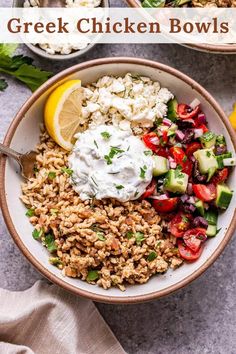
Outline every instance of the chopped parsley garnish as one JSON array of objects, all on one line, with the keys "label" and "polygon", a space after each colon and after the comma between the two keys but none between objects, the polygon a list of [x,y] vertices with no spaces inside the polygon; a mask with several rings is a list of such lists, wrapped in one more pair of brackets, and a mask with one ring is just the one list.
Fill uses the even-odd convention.
[{"label": "chopped parsley garnish", "polygon": [[35,164],[33,170],[33,171],[35,175],[38,171],[39,173],[39,170]]},{"label": "chopped parsley garnish", "polygon": [[125,187],[122,185],[116,185],[116,189],[119,190],[123,189]]},{"label": "chopped parsley garnish", "polygon": [[43,229],[37,230],[38,229],[34,229],[34,232],[33,230],[32,235],[35,240],[37,240],[41,238],[43,234]]},{"label": "chopped parsley garnish", "polygon": [[101,135],[104,139],[105,140],[109,140],[109,139],[111,136],[112,135],[105,131],[101,133]]},{"label": "chopped parsley garnish", "polygon": [[182,167],[180,165],[178,166],[177,167],[175,171],[175,178],[184,178],[184,174],[180,171],[182,171]]},{"label": "chopped parsley garnish", "polygon": [[207,151],[206,154],[206,155],[209,159],[212,155],[210,151]]},{"label": "chopped parsley garnish", "polygon": [[182,216],[182,221],[186,223],[190,220],[185,216]]},{"label": "chopped parsley garnish", "polygon": [[183,162],[187,162],[187,157],[186,154],[183,158]]},{"label": "chopped parsley garnish", "polygon": [[91,178],[93,182],[97,187],[98,185],[93,177],[91,175]]},{"label": "chopped parsley garnish", "polygon": [[35,215],[35,210],[31,208],[29,209],[28,209],[25,215],[29,217],[31,217]]},{"label": "chopped parsley garnish", "polygon": [[126,233],[126,237],[129,239],[131,239],[134,235],[135,234],[131,231],[129,231]]},{"label": "chopped parsley garnish", "polygon": [[98,145],[96,141],[97,140],[94,140],[94,144],[98,149]]},{"label": "chopped parsley garnish", "polygon": [[65,167],[60,170],[64,173],[67,173],[70,177],[73,173],[73,170],[69,168],[67,168]]},{"label": "chopped parsley garnish", "polygon": [[94,281],[98,279],[99,277],[98,271],[96,270],[89,270],[88,273],[86,280],[89,281]]},{"label": "chopped parsley garnish", "polygon": [[136,232],[135,235],[136,240],[136,244],[140,246],[143,240],[144,242],[145,239],[144,234],[141,232]]},{"label": "chopped parsley garnish", "polygon": [[146,156],[152,156],[153,154],[154,153],[150,150],[145,150],[144,153]]},{"label": "chopped parsley garnish", "polygon": [[109,155],[105,155],[104,158],[106,160],[107,164],[108,165],[112,164],[112,159],[113,159],[115,155],[120,154],[124,152],[125,151],[117,147],[112,146],[110,150]]},{"label": "chopped parsley garnish", "polygon": [[49,252],[53,252],[57,250],[57,248],[54,237],[52,234],[47,234],[45,237],[44,243],[47,248]]},{"label": "chopped parsley garnish", "polygon": [[98,239],[101,241],[105,241],[107,239],[104,237],[104,233],[100,232],[97,232]]},{"label": "chopped parsley garnish", "polygon": [[159,241],[156,245],[156,247],[160,247],[161,243],[161,241]]},{"label": "chopped parsley garnish", "polygon": [[144,168],[140,167],[140,178],[144,179],[145,177],[147,167],[145,166],[142,167]]},{"label": "chopped parsley garnish", "polygon": [[99,232],[103,233],[104,230],[103,229],[98,226],[100,225],[94,224],[91,226],[91,228],[93,231],[98,233]]},{"label": "chopped parsley garnish", "polygon": [[153,261],[157,256],[156,251],[155,253],[154,251],[150,253],[147,258],[148,261]]},{"label": "chopped parsley garnish", "polygon": [[52,180],[56,177],[56,172],[49,172],[48,174],[48,178]]},{"label": "chopped parsley garnish", "polygon": [[134,197],[137,197],[139,193],[137,189],[134,195]]},{"label": "chopped parsley garnish", "polygon": [[63,265],[63,262],[58,258],[60,257],[51,257],[50,256],[49,261],[52,265],[58,266],[59,265]]}]

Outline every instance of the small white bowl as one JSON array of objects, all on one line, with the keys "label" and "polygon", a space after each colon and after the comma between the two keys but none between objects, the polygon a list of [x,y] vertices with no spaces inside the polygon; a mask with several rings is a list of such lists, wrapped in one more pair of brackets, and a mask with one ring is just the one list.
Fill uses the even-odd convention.
[{"label": "small white bowl", "polygon": [[[26,43],[25,44],[31,51],[40,56],[44,58],[52,60],[61,61],[77,58],[82,56],[88,52],[97,44],[96,41],[91,43],[87,46],[87,47],[81,50],[76,50],[69,54],[50,54],[48,53],[37,45]],[[13,0],[13,7],[23,7],[24,1],[25,0]],[[101,6],[105,8],[109,8],[109,0],[101,0]]]},{"label": "small white bowl", "polygon": [[[25,214],[25,208],[19,199],[21,192],[21,178],[18,165],[10,159],[2,157],[0,163],[0,200],[4,217],[8,228],[14,240],[23,253],[38,270],[53,282],[74,293],[97,301],[115,303],[136,303],[151,300],[168,294],[186,285],[196,278],[208,268],[221,253],[231,237],[236,226],[236,216],[235,212],[236,198],[236,192],[227,211],[219,216],[219,226],[221,230],[217,236],[207,241],[202,254],[198,260],[191,264],[185,264],[175,271],[170,270],[163,275],[153,276],[146,284],[129,286],[126,291],[122,292],[116,288],[105,290],[100,287],[89,284],[78,279],[63,277],[60,270],[48,263],[48,252],[41,244],[33,239],[31,235],[33,228]],[[39,139],[40,125],[43,119],[43,112],[45,101],[52,90],[64,81],[70,79],[81,79],[83,85],[93,82],[103,75],[123,75],[128,72],[148,76],[154,80],[160,82],[162,86],[169,88],[177,97],[179,102],[190,102],[195,98],[200,100],[203,110],[207,117],[210,128],[219,134],[224,134],[229,148],[235,155],[236,145],[236,136],[221,108],[209,93],[198,84],[187,76],[172,68],[155,62],[142,59],[130,58],[104,58],[83,63],[70,68],[53,77],[36,91],[23,106],[14,119],[7,133],[4,143],[20,152],[26,152],[34,148]],[[236,168],[230,175],[229,184],[232,190],[236,191]]]}]

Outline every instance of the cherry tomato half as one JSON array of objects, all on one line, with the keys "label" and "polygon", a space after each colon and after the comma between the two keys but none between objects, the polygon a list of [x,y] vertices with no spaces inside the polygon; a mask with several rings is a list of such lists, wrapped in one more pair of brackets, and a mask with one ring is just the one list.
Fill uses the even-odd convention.
[{"label": "cherry tomato half", "polygon": [[181,240],[178,241],[178,246],[179,252],[181,257],[186,260],[191,262],[196,260],[201,256],[203,249],[203,248],[201,245],[197,252],[195,252],[192,250],[187,246],[186,247],[185,243]]},{"label": "cherry tomato half", "polygon": [[167,148],[161,147],[160,144],[160,139],[157,135],[156,133],[152,132],[151,133],[145,134],[142,138],[146,146],[149,148],[156,154],[163,157],[168,157],[168,152]]},{"label": "cherry tomato half", "polygon": [[202,129],[203,133],[205,133],[209,131],[209,130],[205,124],[202,124],[198,126],[198,129]]},{"label": "cherry tomato half", "polygon": [[202,244],[202,242],[206,240],[206,229],[202,228],[194,228],[196,229],[191,229],[185,232],[183,236],[184,243],[194,252],[197,252],[200,248]]},{"label": "cherry tomato half", "polygon": [[201,184],[197,184],[193,185],[193,190],[196,197],[203,201],[208,202],[209,202],[215,199],[216,197],[216,188],[214,184],[212,182],[211,184],[205,185]]},{"label": "cherry tomato half", "polygon": [[182,171],[187,174],[190,175],[191,175],[193,166],[192,162],[189,160],[188,159],[183,150],[179,147],[171,147],[169,151],[171,155],[174,159],[177,165],[179,165],[182,167]]},{"label": "cherry tomato half", "polygon": [[150,183],[146,189],[146,190],[141,197],[141,199],[145,199],[150,197],[150,196],[154,194],[154,192],[156,189],[156,187],[157,183],[155,179],[153,179],[151,183]]},{"label": "cherry tomato half", "polygon": [[191,107],[185,104],[179,104],[177,109],[177,113],[180,119],[190,119],[195,117],[198,113],[200,109],[200,107],[198,106],[194,109],[192,111]]},{"label": "cherry tomato half", "polygon": [[197,142],[194,142],[188,145],[186,150],[186,154],[189,158],[193,156],[194,152],[195,152],[200,149],[202,149],[202,148],[201,144]]},{"label": "cherry tomato half", "polygon": [[182,213],[178,213],[170,222],[168,228],[170,233],[174,236],[178,238],[178,237],[182,237],[184,235],[185,231],[189,229],[190,225],[191,216],[187,214]]},{"label": "cherry tomato half", "polygon": [[217,184],[223,183],[227,180],[229,173],[229,169],[227,168],[225,168],[217,172],[213,178],[211,179],[211,183],[215,184],[213,185],[219,185]]},{"label": "cherry tomato half", "polygon": [[171,212],[175,210],[178,204],[179,198],[175,197],[175,198],[164,199],[164,200],[153,199],[153,203],[152,201],[153,206],[157,212],[163,213],[167,213]]}]

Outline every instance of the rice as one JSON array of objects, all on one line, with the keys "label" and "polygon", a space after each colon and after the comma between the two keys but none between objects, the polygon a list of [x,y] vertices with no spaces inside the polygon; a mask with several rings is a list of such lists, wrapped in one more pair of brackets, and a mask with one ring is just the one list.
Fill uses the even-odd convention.
[{"label": "rice", "polygon": [[29,220],[35,228],[33,235],[52,253],[49,261],[60,269],[65,276],[76,278],[101,286],[105,289],[116,286],[125,291],[125,284],[146,283],[152,275],[166,272],[169,268],[177,268],[182,262],[176,244],[176,238],[167,233],[166,224],[146,200],[122,203],[111,199],[101,201],[93,200],[81,201],[78,194],[73,190],[70,179],[70,171],[67,164],[68,158],[68,153],[57,145],[44,131],[40,137],[40,143],[37,147],[37,162],[35,168],[35,177],[22,184],[22,195],[21,199],[28,209]]}]

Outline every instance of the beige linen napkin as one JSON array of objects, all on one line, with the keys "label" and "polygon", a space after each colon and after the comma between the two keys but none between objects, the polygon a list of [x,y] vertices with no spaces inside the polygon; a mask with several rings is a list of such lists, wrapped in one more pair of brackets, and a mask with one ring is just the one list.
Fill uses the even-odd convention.
[{"label": "beige linen napkin", "polygon": [[22,292],[13,292],[6,290],[0,289],[0,353],[3,354],[108,354],[123,354],[125,353],[121,346],[99,313],[94,304],[90,301],[73,295],[65,291],[54,285],[51,285],[43,281],[39,281],[31,288]]}]

